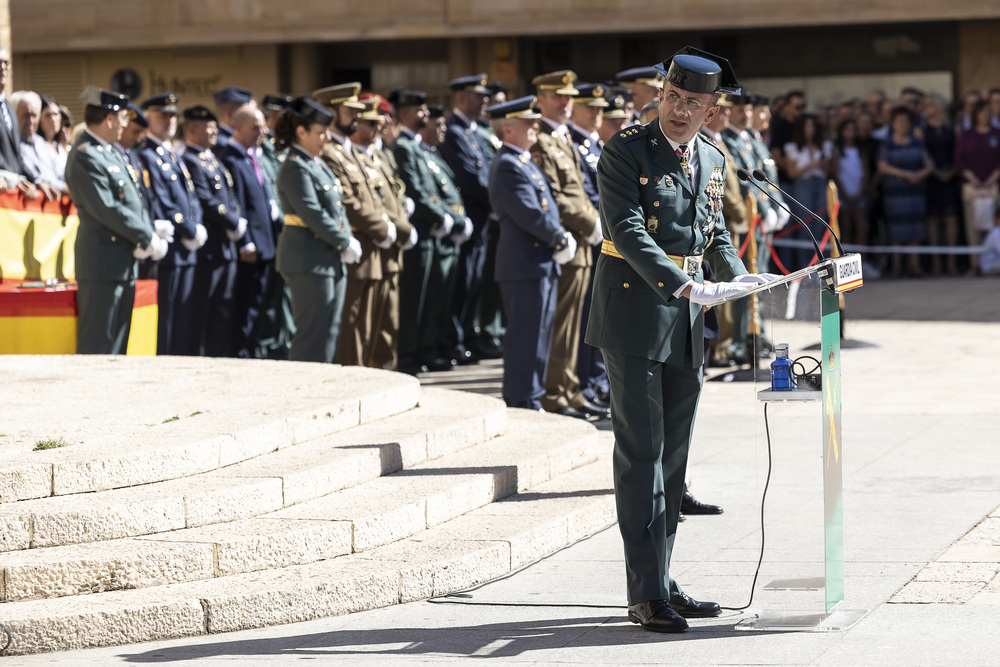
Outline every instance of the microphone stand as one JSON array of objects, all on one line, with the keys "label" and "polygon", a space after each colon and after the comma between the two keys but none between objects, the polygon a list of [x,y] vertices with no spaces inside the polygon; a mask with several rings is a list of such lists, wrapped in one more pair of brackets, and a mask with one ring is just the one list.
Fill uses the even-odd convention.
[{"label": "microphone stand", "polygon": [[[780,193],[807,211],[808,209],[790,195],[768,179],[766,175],[760,169],[754,169],[752,173],[753,179],[764,182],[772,186]],[[828,229],[837,247],[840,256],[846,255],[845,254],[838,236],[828,222],[815,213],[811,213],[812,217],[816,219]],[[800,219],[796,218],[801,224],[806,225]],[[766,193],[770,197],[769,193],[762,189]],[[813,237],[814,242],[815,244],[815,237]]]}]

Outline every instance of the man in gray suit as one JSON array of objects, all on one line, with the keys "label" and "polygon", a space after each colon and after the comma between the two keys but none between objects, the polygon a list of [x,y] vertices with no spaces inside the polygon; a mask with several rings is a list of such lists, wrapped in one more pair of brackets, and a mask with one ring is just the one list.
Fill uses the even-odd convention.
[{"label": "man in gray suit", "polygon": [[159,261],[166,254],[167,242],[155,234],[142,203],[137,184],[124,159],[114,146],[128,122],[127,97],[90,86],[81,97],[85,102],[85,130],[75,143],[67,158],[66,183],[78,211],[79,225],[75,246],[78,318],[77,352],[83,354],[123,354],[126,350],[134,301],[137,260],[149,257]]}]

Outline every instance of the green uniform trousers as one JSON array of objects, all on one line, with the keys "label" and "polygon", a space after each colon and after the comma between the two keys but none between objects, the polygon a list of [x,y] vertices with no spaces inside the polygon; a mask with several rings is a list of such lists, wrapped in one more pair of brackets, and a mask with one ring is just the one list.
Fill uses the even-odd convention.
[{"label": "green uniform trousers", "polygon": [[77,326],[77,354],[125,354],[129,337],[131,319],[135,295],[135,280],[127,281],[78,281],[77,294],[78,321]]},{"label": "green uniform trousers", "polygon": [[681,592],[679,585],[670,577],[669,567],[683,492],[689,448],[703,378],[702,367],[692,368],[664,363],[602,349],[611,388],[612,427],[615,438],[613,468],[617,510],[625,555],[628,601],[630,605],[650,600],[667,599]]},{"label": "green uniform trousers", "polygon": [[336,360],[347,279],[343,276],[323,275],[308,273],[284,274],[284,281],[291,293],[291,307],[295,324],[289,352],[289,360],[332,363]]}]

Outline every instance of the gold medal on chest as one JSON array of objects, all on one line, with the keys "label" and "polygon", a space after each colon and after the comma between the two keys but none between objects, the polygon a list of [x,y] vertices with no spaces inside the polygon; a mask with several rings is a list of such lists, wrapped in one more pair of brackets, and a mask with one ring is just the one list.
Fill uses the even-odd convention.
[{"label": "gold medal on chest", "polygon": [[648,184],[649,180],[648,176],[645,174],[640,174],[639,179],[639,181],[640,185],[644,186]]},{"label": "gold medal on chest", "polygon": [[650,234],[655,234],[658,229],[658,220],[657,216],[649,216],[647,223],[647,228]]}]

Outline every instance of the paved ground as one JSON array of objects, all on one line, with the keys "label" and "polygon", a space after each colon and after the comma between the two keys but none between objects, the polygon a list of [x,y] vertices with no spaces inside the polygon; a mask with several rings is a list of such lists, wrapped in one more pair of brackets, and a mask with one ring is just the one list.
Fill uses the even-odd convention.
[{"label": "paved ground", "polygon": [[[847,631],[820,633],[739,631],[735,625],[762,610],[810,608],[816,592],[769,592],[764,585],[777,578],[819,576],[822,561],[819,408],[814,404],[769,407],[774,467],[766,505],[766,544],[760,578],[750,609],[692,623],[692,631],[675,637],[643,632],[625,621],[621,540],[613,527],[502,580],[479,587],[466,595],[269,629],[123,647],[4,659],[5,664],[110,664],[194,661],[205,665],[351,661],[352,665],[438,663],[470,658],[490,658],[496,664],[684,664],[688,665],[997,664],[1000,637],[1000,458],[995,347],[1000,334],[1000,281],[985,279],[874,281],[848,298],[847,338],[876,345],[844,351],[845,609],[863,610],[865,616]],[[706,383],[690,470],[695,495],[727,508],[721,517],[692,517],[680,528],[672,572],[693,596],[736,608],[747,603],[760,546],[759,502],[768,466],[762,414],[752,384]],[[425,378],[426,383],[496,393],[499,364],[491,363]],[[798,350],[819,338],[814,326],[775,323],[774,335]]]}]

